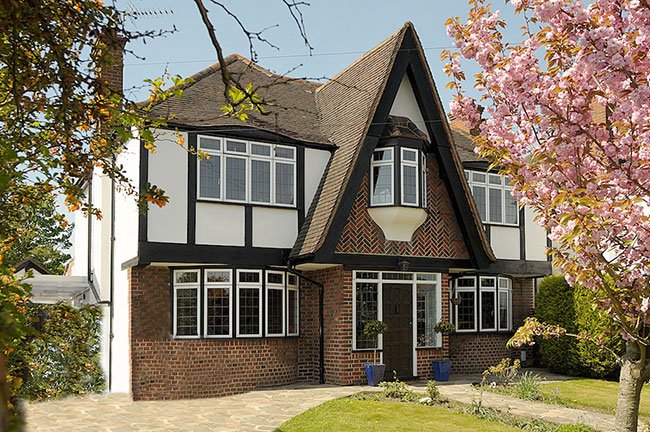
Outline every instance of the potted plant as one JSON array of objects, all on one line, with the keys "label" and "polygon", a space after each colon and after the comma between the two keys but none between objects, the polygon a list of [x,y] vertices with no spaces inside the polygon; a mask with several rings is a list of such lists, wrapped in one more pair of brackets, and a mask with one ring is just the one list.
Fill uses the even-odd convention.
[{"label": "potted plant", "polygon": [[377,356],[378,336],[387,331],[388,327],[383,321],[373,320],[366,323],[364,327],[364,336],[371,340],[376,340],[377,342],[373,350],[373,364],[365,364],[365,369],[368,385],[373,386],[377,386],[383,379],[385,371],[385,365],[377,362]]},{"label": "potted plant", "polygon": [[[435,381],[448,381],[452,365],[451,359],[443,359],[439,360],[432,360],[432,367]],[[455,325],[447,321],[439,321],[434,327],[434,331],[441,334],[446,335],[453,334],[456,330]]]}]

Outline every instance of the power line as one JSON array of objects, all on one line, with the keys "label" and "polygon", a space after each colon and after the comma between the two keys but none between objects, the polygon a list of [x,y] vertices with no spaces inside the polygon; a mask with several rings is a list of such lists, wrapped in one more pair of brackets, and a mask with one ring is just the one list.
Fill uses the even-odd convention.
[{"label": "power line", "polygon": [[[277,59],[294,58],[317,57],[331,56],[354,55],[363,54],[368,51],[342,51],[340,52],[330,52],[310,54],[294,54],[280,55],[258,56],[259,59]],[[124,64],[124,66],[146,66],[153,65],[176,64],[203,63],[215,62],[214,58],[211,59],[199,60],[162,61],[158,62],[136,63],[132,63]],[[437,46],[435,47],[422,48],[426,51],[448,49],[453,49],[456,47],[450,46]],[[418,50],[413,48],[411,49],[403,49],[399,51],[405,51]]]}]

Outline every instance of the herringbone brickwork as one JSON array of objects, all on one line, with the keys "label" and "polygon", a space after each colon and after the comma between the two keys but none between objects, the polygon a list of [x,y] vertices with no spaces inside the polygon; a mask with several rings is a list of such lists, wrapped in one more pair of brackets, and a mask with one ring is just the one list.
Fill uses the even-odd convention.
[{"label": "herringbone brickwork", "polygon": [[368,175],[365,176],[356,196],[354,204],[337,245],[336,252],[345,253],[370,254],[402,256],[418,256],[444,258],[469,258],[468,253],[457,218],[444,182],[439,175],[439,166],[433,155],[428,155],[427,160],[427,209],[429,214],[425,221],[414,233],[411,241],[406,242],[386,240],[381,229],[372,219],[367,210],[370,202],[369,197],[369,182]]}]

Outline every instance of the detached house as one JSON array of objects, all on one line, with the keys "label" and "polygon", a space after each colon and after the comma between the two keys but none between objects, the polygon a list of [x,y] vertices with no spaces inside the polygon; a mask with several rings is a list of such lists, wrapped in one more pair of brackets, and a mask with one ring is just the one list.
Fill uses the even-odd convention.
[{"label": "detached house", "polygon": [[[305,381],[347,385],[364,381],[364,363],[372,362],[372,349],[378,347],[386,367],[402,378],[431,378],[431,359],[451,358],[455,372],[480,371],[512,353],[504,345],[532,307],[535,279],[552,271],[545,254],[546,232],[534,222],[531,210],[518,208],[510,193],[507,179],[486,171],[488,164],[475,156],[468,131],[450,128],[414,27],[410,22],[324,84],[280,77],[236,54],[227,58],[230,72],[263,89],[263,97],[274,102],[269,115],[252,114],[246,123],[221,116],[223,86],[217,64],[196,74],[181,98],[171,98],[157,106],[158,114],[171,115],[170,130],[157,130],[156,153],[149,153],[137,139],[129,141],[119,159],[135,184],[161,186],[170,198],[168,205],[140,214],[131,197],[122,196],[102,174],[94,175],[89,194],[105,215],[101,221],[76,221],[74,274],[88,276],[106,304],[104,359],[112,391],[130,392],[135,399],[188,398],[232,394],[257,387]],[[385,321],[390,329],[378,340],[369,340],[362,335],[365,322],[376,318]],[[433,332],[434,325],[443,319],[455,323],[458,332],[448,337]],[[175,143],[174,129],[180,132],[188,145],[211,156],[202,160]],[[116,65],[114,76],[121,77],[121,65]]]}]

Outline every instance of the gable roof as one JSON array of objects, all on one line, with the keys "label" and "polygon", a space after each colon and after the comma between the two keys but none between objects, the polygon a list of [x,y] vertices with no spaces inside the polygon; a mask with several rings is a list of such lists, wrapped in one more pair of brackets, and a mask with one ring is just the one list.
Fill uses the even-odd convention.
[{"label": "gable roof", "polygon": [[344,220],[334,221],[346,216],[352,202],[344,196],[353,196],[370,159],[370,155],[382,133],[401,80],[406,72],[410,77],[417,75],[423,83],[415,92],[421,94],[418,103],[425,116],[429,135],[435,138],[435,148],[442,161],[450,182],[456,210],[467,234],[465,239],[478,265],[484,266],[496,260],[483,230],[479,215],[466,182],[462,178],[462,166],[452,142],[451,133],[439,98],[419,40],[411,23],[407,22],[402,28],[356,61],[317,91],[317,103],[320,111],[323,134],[339,147],[332,157],[291,253],[293,259],[310,256],[320,253],[324,256],[333,254],[335,240],[340,232]]},{"label": "gable roof", "polygon": [[30,258],[28,258],[15,266],[14,272],[17,273],[22,270],[26,272],[30,270],[33,270],[43,275],[49,275],[50,271],[47,270],[44,265],[37,261]]},{"label": "gable roof", "polygon": [[224,87],[220,72],[220,65],[217,63],[189,77],[186,84],[181,86],[184,92],[182,97],[171,97],[157,104],[152,110],[152,115],[167,118],[170,125],[186,126],[204,130],[211,127],[230,126],[261,129],[302,141],[323,144],[331,144],[321,132],[319,117],[315,94],[316,90],[322,84],[314,82],[278,75],[237,54],[232,54],[225,59],[229,72],[244,85],[250,83],[257,89],[256,93],[266,102],[264,107],[268,114],[264,115],[257,111],[248,112],[249,118],[245,123],[224,114],[219,108],[225,104]]}]

